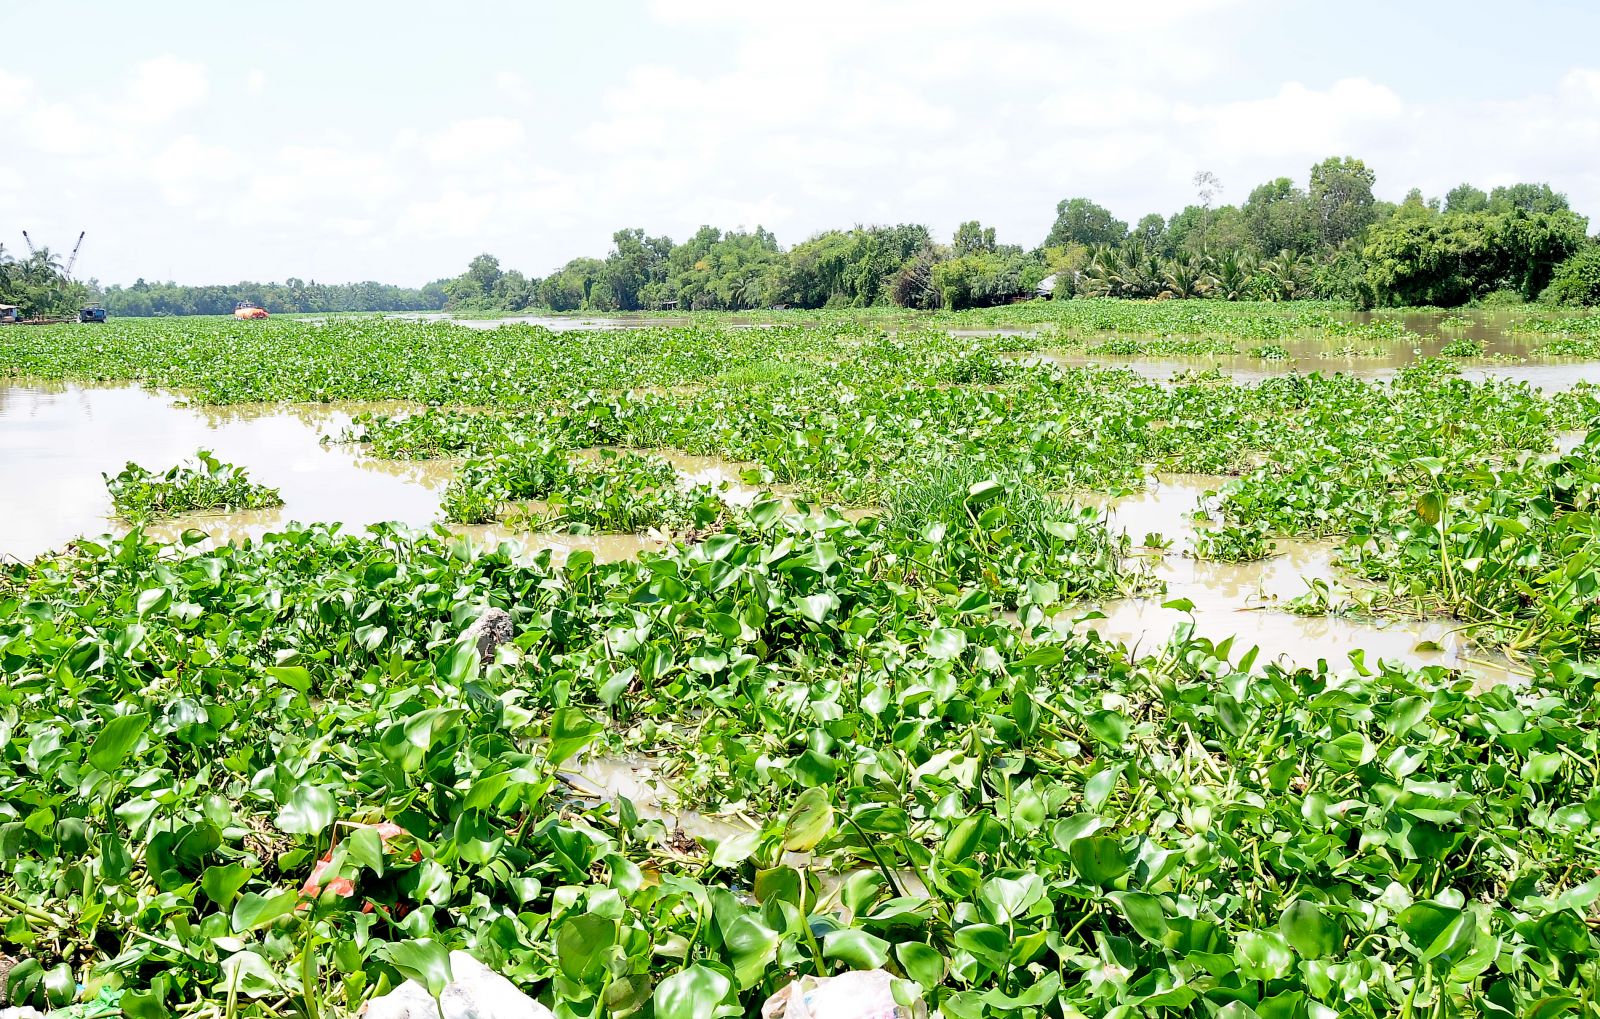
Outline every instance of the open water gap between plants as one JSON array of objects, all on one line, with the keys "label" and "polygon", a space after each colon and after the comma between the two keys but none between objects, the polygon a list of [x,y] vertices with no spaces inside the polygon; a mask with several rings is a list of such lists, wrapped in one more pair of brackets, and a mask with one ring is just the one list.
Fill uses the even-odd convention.
[{"label": "open water gap between plants", "polygon": [[[352,530],[391,521],[424,528],[439,520],[439,499],[458,461],[392,461],[369,456],[353,445],[324,442],[323,436],[341,434],[357,413],[404,411],[405,403],[190,406],[176,396],[134,386],[24,383],[0,386],[0,556],[25,560],[84,536],[127,530],[113,515],[101,473],[116,473],[128,460],[159,470],[209,449],[283,492],[284,505],[269,509],[187,515],[150,524],[146,533],[175,541],[190,527],[205,531],[211,544],[256,537],[292,522],[337,522]],[[1259,647],[1264,656],[1309,666],[1321,658],[1341,668],[1357,650],[1368,659],[1460,668],[1489,683],[1514,674],[1507,661],[1476,650],[1446,619],[1399,619],[1382,623],[1339,615],[1297,616],[1282,607],[1317,581],[1338,582],[1331,541],[1279,540],[1276,554],[1262,561],[1233,564],[1202,562],[1184,554],[1196,533],[1195,509],[1225,478],[1196,475],[1158,475],[1140,492],[1116,500],[1081,494],[1078,501],[1105,509],[1113,531],[1127,531],[1142,562],[1166,585],[1165,593],[1110,601],[1057,614],[1050,626],[1094,629],[1107,639],[1148,651],[1160,646],[1185,621],[1214,640],[1234,635],[1236,648]],[[529,554],[548,548],[560,558],[582,549],[605,561],[662,549],[668,538],[658,534],[531,534],[497,523],[448,526],[486,549],[515,541]],[[748,502],[757,492],[740,482],[742,464],[660,450],[687,483],[724,484],[730,502]],[[1164,537],[1166,549],[1139,548],[1150,533]],[[1188,611],[1164,607],[1177,599],[1193,603]],[[1081,620],[1091,609],[1103,618]]]}]

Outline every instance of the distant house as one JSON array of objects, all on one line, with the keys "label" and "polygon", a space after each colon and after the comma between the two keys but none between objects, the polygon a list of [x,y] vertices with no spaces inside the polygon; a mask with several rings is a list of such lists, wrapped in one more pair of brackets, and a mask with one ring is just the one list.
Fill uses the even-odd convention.
[{"label": "distant house", "polygon": [[13,323],[21,320],[20,310],[17,306],[5,304],[0,304],[0,323]]},{"label": "distant house", "polygon": [[1036,284],[1034,296],[1047,299],[1052,298],[1057,285],[1058,274],[1052,274],[1043,278]]}]

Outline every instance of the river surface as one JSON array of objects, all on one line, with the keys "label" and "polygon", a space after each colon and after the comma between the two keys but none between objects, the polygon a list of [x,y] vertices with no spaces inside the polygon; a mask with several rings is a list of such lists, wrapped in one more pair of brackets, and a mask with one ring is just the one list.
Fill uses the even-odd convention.
[{"label": "river surface", "polygon": [[[323,440],[341,434],[357,412],[403,410],[403,404],[194,407],[173,396],[130,386],[0,384],[0,556],[26,560],[82,537],[126,530],[114,516],[102,474],[115,474],[131,461],[160,472],[204,449],[246,469],[254,480],[280,489],[285,505],[268,510],[187,515],[151,526],[148,532],[172,540],[189,528],[204,530],[213,542],[254,538],[292,522],[338,522],[352,531],[386,520],[424,528],[439,520],[440,497],[457,465],[455,461],[397,462],[370,457],[353,445]],[[1143,548],[1137,553],[1168,589],[1158,597],[1117,600],[1060,614],[1050,624],[1063,629],[1092,627],[1108,638],[1149,650],[1166,641],[1174,627],[1192,618],[1200,634],[1218,640],[1236,634],[1236,653],[1257,645],[1265,656],[1307,666],[1322,658],[1342,669],[1351,651],[1414,665],[1436,664],[1467,669],[1488,680],[1504,676],[1506,663],[1480,655],[1442,620],[1407,620],[1384,624],[1335,616],[1299,616],[1283,609],[1313,581],[1338,582],[1331,543],[1279,540],[1277,555],[1253,564],[1204,563],[1185,555],[1195,532],[1194,509],[1223,478],[1167,475],[1155,477],[1142,492],[1117,500],[1080,499],[1103,508],[1113,529],[1126,531],[1138,546],[1153,531],[1171,542],[1165,552]],[[666,545],[661,534],[597,535],[529,534],[501,524],[449,527],[485,547],[513,541],[524,554],[548,548],[559,557],[581,548],[604,560],[625,558]],[[759,493],[739,481],[742,464],[667,452],[685,483],[723,484],[730,502],[747,502]],[[1188,612],[1162,607],[1177,598],[1194,603]],[[1081,619],[1092,608],[1104,618]]]},{"label": "river surface", "polygon": [[[1219,476],[1163,474],[1152,477],[1142,491],[1120,499],[1100,501],[1112,530],[1125,532],[1138,547],[1153,533],[1170,543],[1164,550],[1136,547],[1131,567],[1143,560],[1166,586],[1165,592],[1151,597],[1119,599],[1091,607],[1103,617],[1081,621],[1084,609],[1060,614],[1053,623],[1058,629],[1091,627],[1107,638],[1146,651],[1157,651],[1179,624],[1193,620],[1196,634],[1215,640],[1235,635],[1235,654],[1256,646],[1263,657],[1306,666],[1324,659],[1338,670],[1348,665],[1351,652],[1361,650],[1369,666],[1380,660],[1402,662],[1409,666],[1438,665],[1470,671],[1486,682],[1510,679],[1515,669],[1504,658],[1478,650],[1449,621],[1434,619],[1375,620],[1337,615],[1299,615],[1288,611],[1287,602],[1310,591],[1312,583],[1320,580],[1336,593],[1344,579],[1336,567],[1334,542],[1277,538],[1275,554],[1261,561],[1233,564],[1197,560],[1190,555],[1197,530],[1205,524],[1194,519],[1194,510],[1228,479]],[[1180,599],[1193,603],[1191,608],[1164,607]]]},{"label": "river surface", "polygon": [[[1181,372],[1218,370],[1243,383],[1291,373],[1336,372],[1373,381],[1387,380],[1420,357],[1440,357],[1446,344],[1465,337],[1483,344],[1484,357],[1452,359],[1466,379],[1500,378],[1524,381],[1547,392],[1566,391],[1581,382],[1600,384],[1600,361],[1542,355],[1539,350],[1554,337],[1514,331],[1516,319],[1502,312],[1454,312],[1420,312],[1382,316],[1388,320],[1398,320],[1410,335],[1392,339],[1334,337],[1312,331],[1270,342],[1286,350],[1288,358],[1262,359],[1248,352],[1262,343],[1243,339],[1230,341],[1240,353],[1182,356],[1102,354],[1079,349],[1050,350],[1046,344],[1036,353],[1016,355],[1024,361],[1040,361],[1069,366],[1097,365],[1125,368],[1151,381],[1166,382]],[[1377,317],[1371,313],[1352,313],[1350,319],[1369,323]],[[1097,336],[1086,341],[1091,348],[1107,337]]]}]

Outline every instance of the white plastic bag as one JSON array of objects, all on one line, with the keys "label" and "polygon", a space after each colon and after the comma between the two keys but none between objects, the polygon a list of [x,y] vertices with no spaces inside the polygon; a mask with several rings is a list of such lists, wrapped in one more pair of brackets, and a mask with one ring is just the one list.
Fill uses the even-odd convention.
[{"label": "white plastic bag", "polygon": [[847,972],[834,977],[805,976],[793,981],[768,999],[762,1007],[762,1019],[922,1019],[926,1011],[920,1000],[909,1006],[899,1004],[894,997],[892,975],[883,970]]},{"label": "white plastic bag", "polygon": [[549,1009],[521,992],[511,982],[465,952],[454,951],[449,954],[453,981],[444,988],[437,1004],[423,985],[408,980],[393,991],[367,1002],[364,1012],[366,1019],[440,1019],[440,1005],[443,1013],[442,1019],[555,1019]]}]

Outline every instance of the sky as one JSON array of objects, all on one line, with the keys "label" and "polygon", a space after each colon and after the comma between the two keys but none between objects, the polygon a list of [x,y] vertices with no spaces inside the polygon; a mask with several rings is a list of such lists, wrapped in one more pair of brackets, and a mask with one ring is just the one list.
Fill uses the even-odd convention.
[{"label": "sky", "polygon": [[1329,155],[1357,155],[1376,171],[1378,197],[1398,201],[1413,186],[1434,197],[1465,180],[1481,186],[1544,180],[1600,221],[1600,3],[1572,2],[1213,0],[805,0],[618,0],[443,3],[279,0],[271,4],[85,0],[71,4],[0,1],[0,245],[23,254],[21,231],[62,252],[86,230],[76,275],[109,283],[373,279],[412,286],[457,273],[480,251],[538,277],[577,255],[604,256],[616,229],[637,226],[681,241],[701,225],[772,229],[786,246],[830,227],[920,221],[944,238],[968,218],[996,227],[1001,242],[1036,246],[1048,231],[1060,199],[1087,195],[1131,223],[1151,210],[1169,214],[1194,200],[1194,173],[1208,169],[1223,181],[1222,202],[1241,203],[1256,184],[1284,175],[1304,186],[1311,165]]}]

